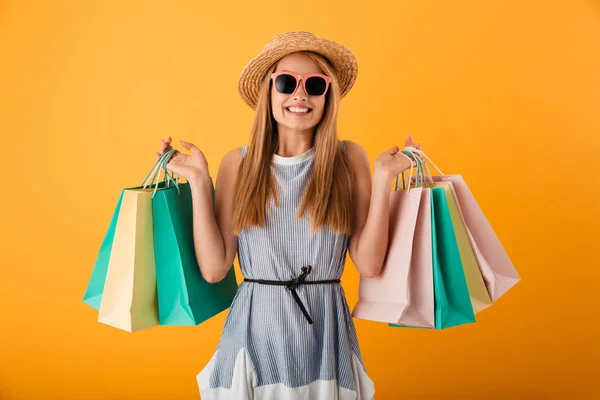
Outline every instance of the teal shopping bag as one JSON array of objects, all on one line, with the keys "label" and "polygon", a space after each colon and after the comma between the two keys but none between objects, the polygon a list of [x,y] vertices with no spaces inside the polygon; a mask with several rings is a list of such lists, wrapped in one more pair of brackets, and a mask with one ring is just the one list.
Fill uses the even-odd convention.
[{"label": "teal shopping bag", "polygon": [[90,278],[88,282],[87,288],[83,298],[83,301],[98,311],[99,311],[110,258],[118,217],[120,211],[125,189],[122,190],[107,231],[101,246]]},{"label": "teal shopping bag", "polygon": [[[180,184],[176,187],[165,187],[164,181],[159,184],[159,189],[153,199],[153,212],[158,304],[160,325],[196,325],[218,314],[230,306],[238,288],[233,265],[224,279],[216,283],[209,283],[201,275],[194,249],[193,236],[193,215],[191,191],[189,183]],[[214,202],[214,187],[211,182],[212,197]]]},{"label": "teal shopping bag", "polygon": [[[233,265],[224,279],[216,283],[209,283],[201,275],[196,256],[193,238],[193,208],[191,190],[188,182],[181,184],[176,180],[172,180],[170,172],[166,168],[167,162],[177,151],[169,147],[157,161],[142,183],[153,190],[152,206],[154,242],[159,319],[160,325],[196,325],[223,311],[230,306],[238,288]],[[211,180],[212,203],[214,209],[215,191]],[[158,182],[161,170],[165,171],[163,181]]]},{"label": "teal shopping bag", "polygon": [[433,251],[435,312],[435,329],[442,329],[473,322],[476,322],[466,280],[453,227],[445,192],[442,187],[433,187],[431,191]]}]

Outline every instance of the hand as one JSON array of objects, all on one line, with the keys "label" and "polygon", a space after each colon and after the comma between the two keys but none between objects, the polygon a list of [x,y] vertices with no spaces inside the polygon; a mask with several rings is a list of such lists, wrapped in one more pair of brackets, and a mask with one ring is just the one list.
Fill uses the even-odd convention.
[{"label": "hand", "polygon": [[[390,149],[382,153],[374,162],[374,169],[384,173],[391,177],[397,176],[404,171],[412,167],[416,169],[416,161],[412,160],[406,155],[398,150],[400,150],[396,145]],[[405,142],[405,146],[411,146],[421,150],[421,143],[419,143],[415,146],[411,135],[409,134]]]},{"label": "hand", "polygon": [[[208,165],[207,161],[204,155],[194,144],[180,140],[181,145],[192,153],[191,155],[187,155],[180,152],[175,153],[170,159],[166,166],[167,170],[184,178],[189,181],[201,176],[209,176]],[[171,144],[172,140],[170,136],[169,136],[166,141],[161,139],[161,144],[160,151],[155,153],[157,158],[163,154]]]}]

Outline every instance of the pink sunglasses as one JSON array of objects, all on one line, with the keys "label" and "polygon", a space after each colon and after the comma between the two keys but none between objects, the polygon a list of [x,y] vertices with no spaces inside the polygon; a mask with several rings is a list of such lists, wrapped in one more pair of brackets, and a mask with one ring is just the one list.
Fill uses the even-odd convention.
[{"label": "pink sunglasses", "polygon": [[313,96],[323,96],[327,91],[331,82],[331,78],[323,74],[316,73],[306,74],[298,74],[291,72],[280,71],[272,74],[271,78],[274,82],[275,88],[279,93],[288,94],[293,94],[296,90],[301,80],[304,82],[304,86],[307,94]]}]

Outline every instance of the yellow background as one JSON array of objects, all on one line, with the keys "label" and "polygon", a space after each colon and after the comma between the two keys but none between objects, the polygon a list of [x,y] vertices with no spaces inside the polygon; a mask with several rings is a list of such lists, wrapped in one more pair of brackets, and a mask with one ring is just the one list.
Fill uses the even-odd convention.
[{"label": "yellow background", "polygon": [[[578,398],[598,392],[600,317],[598,310],[599,248],[600,24],[599,1],[317,1],[295,2],[266,1],[0,1],[0,126],[2,150],[0,317],[0,399],[198,399],[195,377],[212,355],[224,324],[225,312],[198,327],[161,327],[130,334],[96,322],[96,312],[81,300],[121,188],[139,184],[152,164],[161,136],[192,141],[206,153],[213,178],[226,151],[247,143],[253,114],[237,93],[237,77],[246,63],[275,35],[288,30],[307,30],[347,45],[359,59],[359,77],[352,91],[342,102],[338,136],[362,143],[372,160],[411,132],[445,173],[462,173],[522,276],[522,281],[495,305],[480,314],[477,323],[442,331],[392,329],[374,322],[355,320],[366,366],[376,385],[378,399],[415,398]],[[357,300],[358,274],[349,260],[343,282],[351,308]]]}]

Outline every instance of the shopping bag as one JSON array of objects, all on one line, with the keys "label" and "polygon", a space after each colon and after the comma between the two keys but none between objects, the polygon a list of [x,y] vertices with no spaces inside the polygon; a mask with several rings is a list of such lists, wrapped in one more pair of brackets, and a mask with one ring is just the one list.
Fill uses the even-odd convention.
[{"label": "shopping bag", "polygon": [[[435,329],[444,329],[473,322],[476,322],[461,259],[447,198],[443,187],[430,187],[431,229],[431,247],[433,270]],[[420,159],[408,149],[403,150],[417,161],[418,169],[416,180],[409,180],[410,184],[427,188],[423,165]],[[405,326],[398,324],[388,324],[392,327],[419,327],[417,326]]]},{"label": "shopping bag", "polygon": [[105,324],[130,332],[136,331],[158,325],[158,312],[156,292],[156,271],[153,240],[152,195],[150,190],[133,188],[123,189],[122,200],[115,229],[98,316],[98,321]]},{"label": "shopping bag", "polygon": [[[156,325],[196,325],[229,307],[238,288],[233,267],[222,281],[212,284],[203,279],[196,261],[193,239],[192,199],[189,183],[179,183],[166,169],[166,164],[176,150],[169,148],[155,163],[140,186],[123,189],[100,250],[83,300],[99,311],[99,321],[131,332]],[[150,183],[160,176],[160,169],[164,170],[163,182]],[[212,186],[213,204],[215,193]]]},{"label": "shopping bag", "polygon": [[[119,253],[114,257],[125,257],[125,253],[120,250],[125,244],[117,244],[116,251],[114,248],[115,234],[119,217],[122,210],[122,204],[126,193],[131,192],[144,192],[140,194],[144,199],[146,205],[148,201],[147,196],[150,189],[144,184],[153,171],[156,173],[156,167],[168,156],[173,154],[164,152],[161,157],[156,160],[150,171],[140,186],[128,188],[122,190],[108,228],[99,251],[96,261],[83,298],[83,301],[99,312],[106,281],[112,252]],[[135,202],[142,199],[135,198],[128,194],[128,201]],[[120,233],[119,238],[123,240],[129,240],[125,233]],[[127,208],[129,212],[137,207],[130,205]],[[152,221],[139,221],[147,226]],[[132,248],[125,246],[126,251],[131,251]],[[148,240],[146,237],[146,242],[140,243],[147,245]],[[143,217],[148,218],[148,212]],[[105,308],[105,313],[109,311]],[[141,233],[137,230],[136,234]],[[122,225],[127,222],[123,221]],[[140,207],[140,211],[144,209]],[[152,226],[149,230],[152,231]]]},{"label": "shopping bag", "polygon": [[440,187],[433,187],[431,191],[432,203],[432,232],[434,276],[434,289],[436,304],[436,329],[442,329],[464,324],[475,322],[474,314],[456,238],[444,189]]},{"label": "shopping bag", "polygon": [[389,244],[382,270],[378,276],[370,278],[361,276],[359,284],[359,299],[352,312],[353,317],[373,321],[430,327],[434,327],[433,310],[433,277],[430,239],[431,235],[430,220],[429,189],[415,188],[410,190],[392,191],[389,198],[390,216]]},{"label": "shopping bag", "polygon": [[[188,182],[178,185],[179,193],[174,186],[157,191],[153,201],[154,232],[159,316],[161,325],[196,325],[216,315],[230,306],[238,288],[233,265],[224,279],[216,283],[209,283],[202,277],[195,253],[193,239],[193,212],[190,186]],[[212,186],[212,196],[214,205],[214,186]],[[161,188],[165,186],[164,181],[159,184]]]},{"label": "shopping bag", "polygon": [[121,207],[123,196],[125,191],[122,191],[120,195],[115,209],[100,249],[90,278],[83,298],[84,302],[91,306],[97,311],[99,311],[101,300],[106,278],[110,256],[112,249],[117,221]]},{"label": "shopping bag", "polygon": [[428,161],[441,175],[432,177],[434,182],[451,182],[458,208],[466,225],[468,235],[489,295],[492,302],[496,301],[511,288],[520,281],[520,277],[512,263],[507,253],[466,183],[461,175],[444,175],[438,167],[422,152],[413,148],[425,162],[426,170]]},{"label": "shopping bag", "polygon": [[381,272],[378,276],[371,278],[361,277],[359,284],[359,299],[352,313],[355,318],[413,326],[434,328],[434,309],[433,276],[431,245],[431,213],[429,189],[419,188],[406,188],[403,174],[403,189],[398,191],[398,177],[396,177],[396,186],[389,196],[389,230],[388,247]]},{"label": "shopping bag", "polygon": [[436,182],[431,187],[442,187],[444,191],[460,256],[474,313],[477,313],[489,307],[492,303],[479,267],[474,250],[471,244],[465,224],[460,212],[453,190],[452,183],[448,182]]}]

